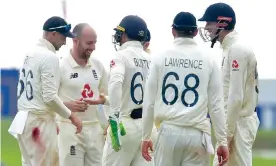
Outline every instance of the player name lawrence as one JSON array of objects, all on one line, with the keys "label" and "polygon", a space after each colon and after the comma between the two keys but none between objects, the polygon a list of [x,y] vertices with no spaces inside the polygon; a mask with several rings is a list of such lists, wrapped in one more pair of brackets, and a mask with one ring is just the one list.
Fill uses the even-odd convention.
[{"label": "player name lawrence", "polygon": [[203,64],[202,60],[187,59],[173,58],[165,58],[165,64],[166,68],[168,66],[175,67],[190,68],[198,69],[202,69],[202,64]]}]

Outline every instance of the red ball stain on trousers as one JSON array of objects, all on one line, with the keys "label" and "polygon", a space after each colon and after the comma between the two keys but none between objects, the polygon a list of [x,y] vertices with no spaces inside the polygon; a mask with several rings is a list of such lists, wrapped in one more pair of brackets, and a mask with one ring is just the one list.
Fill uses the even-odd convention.
[{"label": "red ball stain on trousers", "polygon": [[35,127],[34,129],[33,127],[32,136],[33,141],[38,142],[39,142],[40,134],[40,129],[37,127]]}]

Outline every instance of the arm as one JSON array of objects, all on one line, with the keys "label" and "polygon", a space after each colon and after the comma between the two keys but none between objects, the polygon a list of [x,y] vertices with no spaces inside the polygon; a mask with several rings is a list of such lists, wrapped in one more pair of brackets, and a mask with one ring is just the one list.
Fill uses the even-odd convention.
[{"label": "arm", "polygon": [[235,129],[235,122],[238,120],[239,116],[239,112],[241,111],[242,107],[243,97],[244,99],[245,78],[244,78],[246,70],[247,62],[244,55],[248,54],[244,51],[240,49],[236,48],[232,48],[229,52],[229,61],[230,67],[229,65],[230,75],[229,88],[228,101],[224,101],[227,102],[227,122],[228,132],[227,130],[228,137],[232,137],[234,133]]},{"label": "arm", "polygon": [[62,101],[58,96],[57,94],[59,86],[60,78],[59,70],[59,58],[54,55],[47,55],[45,59],[41,66],[41,75],[42,93],[43,101],[52,107],[54,111],[60,115],[65,118],[69,118],[71,115],[71,111],[64,105]]},{"label": "arm", "polygon": [[[103,65],[102,68],[102,76],[99,87],[99,91],[101,95],[104,95],[104,99],[105,99],[103,104],[105,105],[109,105],[109,102],[107,94],[108,94],[108,74],[105,69]],[[106,107],[100,104],[99,106],[98,104],[98,110],[97,115],[101,125],[103,127],[104,131],[104,135],[108,134],[107,133],[107,129],[109,125],[108,122],[108,120],[106,114],[107,111]]]},{"label": "arm", "polygon": [[112,115],[115,113],[121,112],[120,111],[122,96],[122,85],[124,80],[125,72],[125,66],[124,62],[120,59],[118,58],[116,58],[111,61],[110,70],[110,76],[108,85],[108,89],[110,108],[110,115]]},{"label": "arm", "polygon": [[111,133],[110,135],[113,149],[118,152],[121,148],[121,143],[119,135],[120,131],[122,136],[126,133],[122,133],[123,130],[124,132],[123,126],[122,128],[119,126],[123,124],[121,124],[119,119],[120,115],[120,111],[122,96],[122,85],[124,80],[125,72],[125,65],[123,61],[117,57],[111,61],[110,70],[110,74],[109,85],[108,93],[110,97],[109,101],[110,103],[109,122]]},{"label": "arm", "polygon": [[142,114],[143,127],[142,140],[145,141],[149,141],[151,137],[152,130],[154,122],[154,105],[157,93],[158,87],[158,82],[157,84],[158,78],[158,70],[156,65],[153,60],[152,62],[151,60],[150,69],[147,78],[146,82],[144,99],[142,100],[144,101],[143,106],[143,116]]},{"label": "arm", "polygon": [[108,95],[108,74],[104,67],[103,68],[103,74],[100,84],[100,93],[104,93],[102,94],[105,95],[105,100],[104,105],[109,105],[110,103],[109,104],[109,99],[107,95]]},{"label": "arm", "polygon": [[225,114],[223,106],[223,89],[222,84],[220,71],[218,65],[213,62],[212,66],[213,68],[211,73],[208,88],[208,106],[209,112],[213,125],[215,133],[216,138],[219,145],[220,146],[227,146],[226,124]]}]

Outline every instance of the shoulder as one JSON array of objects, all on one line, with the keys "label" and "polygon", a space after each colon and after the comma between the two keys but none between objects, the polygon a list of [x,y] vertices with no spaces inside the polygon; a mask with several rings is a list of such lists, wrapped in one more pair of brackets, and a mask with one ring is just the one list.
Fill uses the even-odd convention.
[{"label": "shoulder", "polygon": [[211,67],[212,66],[215,64],[220,65],[222,58],[221,53],[216,50],[217,49],[212,49],[206,46],[201,45],[196,48],[197,50],[197,52],[205,62],[210,63]]},{"label": "shoulder", "polygon": [[36,46],[34,49],[33,54],[34,56],[38,56],[44,59],[44,62],[58,62],[59,60],[59,59],[55,52],[53,52],[45,48],[40,46]]},{"label": "shoulder", "polygon": [[153,51],[150,56],[150,58],[149,56],[151,66],[152,64],[156,66],[158,66],[162,64],[165,60],[167,56],[167,55],[171,55],[171,54],[173,51],[173,49],[162,49],[164,50]]},{"label": "shoulder", "polygon": [[96,69],[101,71],[105,70],[103,63],[98,59],[94,57],[91,57],[89,60],[93,67],[94,65]]},{"label": "shoulder", "polygon": [[59,68],[61,73],[65,73],[72,70],[73,69],[69,61],[69,56],[71,56],[71,54],[70,54],[63,56],[59,58]]},{"label": "shoulder", "polygon": [[124,49],[125,50],[116,51],[113,55],[115,56],[112,57],[112,61],[114,61],[124,63],[127,61],[128,57],[127,55],[129,55],[129,52]]},{"label": "shoulder", "polygon": [[235,58],[247,58],[252,56],[253,54],[254,56],[253,48],[248,44],[241,40],[239,40],[236,42],[230,47],[229,52],[230,57]]}]

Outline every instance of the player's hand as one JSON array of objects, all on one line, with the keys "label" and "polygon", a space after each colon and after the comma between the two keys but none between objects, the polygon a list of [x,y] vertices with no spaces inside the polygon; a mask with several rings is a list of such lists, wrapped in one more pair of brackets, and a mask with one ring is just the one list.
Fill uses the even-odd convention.
[{"label": "player's hand", "polygon": [[76,129],[76,134],[80,133],[82,130],[82,121],[72,112],[70,117],[68,118],[71,120],[72,124],[76,126],[77,130]]},{"label": "player's hand", "polygon": [[229,155],[229,152],[228,147],[224,146],[219,146],[217,150],[217,154],[218,158],[219,166],[222,166],[227,163]]},{"label": "player's hand", "polygon": [[88,106],[88,105],[87,103],[83,101],[76,100],[74,101],[68,102],[64,102],[64,103],[68,109],[69,109],[73,112],[85,112],[87,110]]},{"label": "player's hand", "polygon": [[106,141],[107,132],[109,125],[108,123],[108,126],[104,129],[103,136],[104,134],[104,138]]},{"label": "player's hand", "polygon": [[107,135],[107,131],[109,126],[109,123],[108,125],[104,130],[103,135]]},{"label": "player's hand", "polygon": [[231,153],[233,146],[232,148],[233,144],[233,137],[227,137],[228,144],[229,152]]},{"label": "player's hand", "polygon": [[147,161],[151,161],[152,159],[152,158],[149,153],[149,148],[152,152],[153,150],[153,144],[151,140],[149,141],[143,141],[141,147],[142,145],[142,154],[143,158]]},{"label": "player's hand", "polygon": [[100,94],[99,98],[96,100],[83,99],[83,101],[90,105],[95,105],[104,104],[106,100],[106,98],[104,94]]}]

